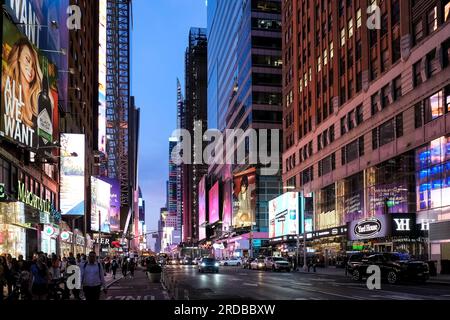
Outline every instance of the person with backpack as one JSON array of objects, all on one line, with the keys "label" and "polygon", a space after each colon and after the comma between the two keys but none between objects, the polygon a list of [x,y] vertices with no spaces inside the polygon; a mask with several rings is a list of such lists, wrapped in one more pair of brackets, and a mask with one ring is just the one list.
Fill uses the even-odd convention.
[{"label": "person with backpack", "polygon": [[101,289],[103,288],[104,293],[107,293],[103,267],[98,260],[95,252],[91,251],[89,254],[88,259],[81,267],[81,281],[83,289],[84,295],[87,301],[98,301],[100,298]]},{"label": "person with backpack", "polygon": [[132,260],[131,258],[129,264],[128,268],[130,272],[130,279],[134,279],[134,274],[136,266],[136,263],[133,257]]},{"label": "person with backpack", "polygon": [[114,258],[112,262],[111,267],[113,275],[113,279],[116,279],[116,273],[119,266],[119,265],[115,258]]},{"label": "person with backpack", "polygon": [[122,273],[124,278],[126,278],[128,270],[128,262],[126,258],[124,258],[122,264],[121,269],[122,267]]}]

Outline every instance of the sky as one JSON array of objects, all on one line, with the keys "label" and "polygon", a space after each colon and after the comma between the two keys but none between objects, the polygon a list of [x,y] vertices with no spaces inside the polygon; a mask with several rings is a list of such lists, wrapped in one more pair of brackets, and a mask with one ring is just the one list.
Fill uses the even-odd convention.
[{"label": "sky", "polygon": [[190,27],[206,27],[206,0],[133,0],[133,13],[134,23],[132,37],[132,93],[135,97],[137,107],[141,109],[139,167],[139,181],[146,204],[146,222],[148,231],[156,231],[160,208],[166,205],[166,182],[168,178],[169,137],[176,126],[176,80],[178,76],[184,87],[184,53],[186,49]]}]

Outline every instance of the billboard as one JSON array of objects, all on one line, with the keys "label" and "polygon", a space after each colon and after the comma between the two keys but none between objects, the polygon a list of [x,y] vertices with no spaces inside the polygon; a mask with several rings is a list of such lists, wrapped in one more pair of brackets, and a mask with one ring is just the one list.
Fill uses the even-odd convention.
[{"label": "billboard", "polygon": [[208,200],[209,206],[208,210],[209,214],[209,224],[212,224],[220,220],[220,216],[219,209],[220,211],[219,200],[219,182],[216,182],[213,186],[209,191],[209,198]]},{"label": "billboard", "polygon": [[224,183],[223,188],[223,196],[222,217],[222,227],[223,231],[230,231],[230,230],[232,223],[232,180],[228,180]]},{"label": "billboard", "polygon": [[91,231],[97,231],[107,233],[111,233],[110,226],[110,217],[109,213],[110,209],[111,193],[111,186],[110,184],[95,177],[91,177]]},{"label": "billboard", "polygon": [[199,218],[198,222],[199,224],[198,228],[199,232],[199,241],[205,239],[206,237],[206,229],[205,224],[207,220],[206,217],[206,176],[205,176],[200,180],[198,189],[199,191],[199,197],[198,201],[199,205]]},{"label": "billboard", "polygon": [[250,169],[233,176],[233,219],[232,224],[234,228],[250,227],[256,223],[255,215],[256,201],[256,169]]},{"label": "billboard", "polygon": [[84,192],[85,188],[85,134],[73,134],[63,133],[60,135],[61,153],[60,164],[61,168],[60,179],[60,206],[62,215],[71,215],[80,216],[85,214],[85,196]]},{"label": "billboard", "polygon": [[0,135],[8,140],[35,151],[39,147],[50,146],[58,137],[58,68],[35,46],[31,43],[7,17],[3,14],[2,74],[1,102],[0,117]]},{"label": "billboard", "polygon": [[98,97],[98,148],[99,152],[106,154],[106,75],[107,71],[106,62],[106,38],[107,16],[107,0],[99,0],[99,57],[98,74],[99,78]]},{"label": "billboard", "polygon": [[[45,50],[44,55],[56,64],[59,70],[68,71],[68,54],[62,54],[61,49],[69,50],[69,31],[67,25],[67,21],[68,15],[67,11],[70,1],[66,0],[3,0],[4,8],[9,15],[20,31],[38,49]],[[67,111],[68,72],[61,72],[58,77],[59,99],[60,106]]]},{"label": "billboard", "polygon": [[273,238],[288,235],[295,235],[299,234],[300,214],[300,197],[298,192],[287,192],[273,200],[269,201],[269,238]]},{"label": "billboard", "polygon": [[120,232],[120,182],[116,179],[103,177],[100,179],[107,183],[111,186],[110,193],[110,207],[109,212],[110,232]]}]

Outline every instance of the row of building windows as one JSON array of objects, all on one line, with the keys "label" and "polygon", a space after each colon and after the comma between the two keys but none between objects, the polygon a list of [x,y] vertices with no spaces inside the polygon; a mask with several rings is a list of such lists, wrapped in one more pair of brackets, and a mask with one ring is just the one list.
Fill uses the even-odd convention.
[{"label": "row of building windows", "polygon": [[327,129],[326,129],[321,133],[318,135],[317,140],[317,147],[318,151],[322,150],[324,148],[328,145],[334,142],[335,138],[335,127],[336,126],[332,125]]},{"label": "row of building windows", "polygon": [[416,104],[414,108],[415,118],[415,128],[418,128],[429,122],[438,118],[450,111],[450,86],[449,86],[439,91]]},{"label": "row of building windows", "polygon": [[385,122],[378,127],[372,130],[372,149],[375,150],[382,146],[395,140],[395,139],[403,136],[403,114],[401,113],[393,118]]},{"label": "row of building windows", "polygon": [[356,108],[352,110],[346,115],[340,118],[340,130],[341,136],[342,136],[348,132],[352,131],[355,128],[362,124],[364,120],[363,113],[363,108],[362,104],[361,104],[356,107]]}]

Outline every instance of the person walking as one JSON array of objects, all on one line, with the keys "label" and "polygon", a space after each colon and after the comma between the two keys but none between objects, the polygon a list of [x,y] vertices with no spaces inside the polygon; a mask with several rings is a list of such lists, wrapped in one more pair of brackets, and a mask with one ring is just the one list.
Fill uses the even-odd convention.
[{"label": "person walking", "polygon": [[89,254],[88,259],[81,268],[81,274],[82,284],[84,295],[87,301],[97,301],[100,299],[100,295],[102,288],[105,294],[107,293],[106,285],[103,268],[101,264],[98,260],[95,252],[91,251]]},{"label": "person walking", "polygon": [[129,263],[128,270],[129,268],[130,274],[130,279],[133,279],[134,278],[134,274],[136,266],[136,263],[134,259],[131,259]]},{"label": "person walking", "polygon": [[121,265],[123,277],[126,278],[128,270],[128,262],[126,258],[124,260],[123,258],[122,267]]},{"label": "person walking", "polygon": [[0,256],[0,302],[4,300],[4,287],[7,281],[6,280],[6,262],[4,257],[2,256]]},{"label": "person walking", "polygon": [[115,258],[114,258],[112,262],[111,267],[113,275],[113,279],[116,279],[116,273],[119,266],[119,265]]}]

